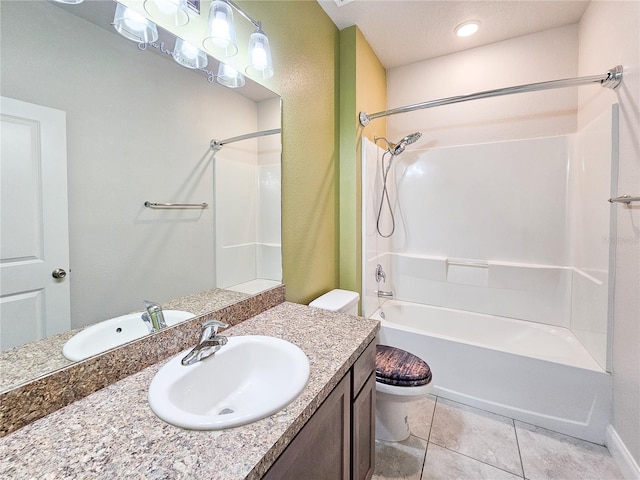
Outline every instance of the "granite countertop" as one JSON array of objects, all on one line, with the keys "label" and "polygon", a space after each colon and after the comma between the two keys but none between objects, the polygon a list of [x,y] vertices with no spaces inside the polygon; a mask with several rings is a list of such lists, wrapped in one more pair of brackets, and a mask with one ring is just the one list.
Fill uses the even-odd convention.
[{"label": "granite countertop", "polygon": [[284,339],[299,346],[309,357],[311,372],[307,386],[298,398],[278,413],[248,425],[221,431],[202,432],[185,430],[168,424],[157,418],[148,405],[147,392],[152,378],[166,361],[154,365],[92,394],[0,439],[0,478],[87,478],[96,479],[135,478],[139,479],[200,478],[228,480],[260,478],[331,391],[374,337],[379,327],[377,321],[307,307],[290,303],[284,303],[224,331],[226,335],[264,334]]},{"label": "granite countertop", "polygon": [[[0,393],[53,371],[66,367],[74,362],[65,358],[62,353],[62,349],[67,340],[86,327],[81,327],[21,346],[10,349],[0,355]],[[251,295],[245,293],[215,288],[209,290],[185,296],[163,303],[163,309],[184,310],[192,313],[197,316],[245,299]]]}]

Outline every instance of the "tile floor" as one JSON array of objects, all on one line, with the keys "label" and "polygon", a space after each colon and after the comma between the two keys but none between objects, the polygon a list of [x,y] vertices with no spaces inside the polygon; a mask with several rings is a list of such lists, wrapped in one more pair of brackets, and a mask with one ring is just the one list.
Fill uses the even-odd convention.
[{"label": "tile floor", "polygon": [[414,480],[513,480],[517,479],[538,480],[623,480],[623,476],[606,448],[531,425],[442,398],[432,396],[409,404],[408,413],[412,435],[406,441],[398,443],[376,441],[376,466],[373,480],[389,480],[393,479]]}]

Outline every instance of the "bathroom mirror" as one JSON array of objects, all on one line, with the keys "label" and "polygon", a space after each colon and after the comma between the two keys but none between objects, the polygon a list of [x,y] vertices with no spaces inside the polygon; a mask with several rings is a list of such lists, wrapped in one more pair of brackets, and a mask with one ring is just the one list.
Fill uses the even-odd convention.
[{"label": "bathroom mirror", "polygon": [[[40,192],[33,204],[17,209],[26,178],[38,176],[28,171],[16,177],[3,165],[3,189],[13,196],[3,197],[2,219],[14,216],[12,228],[2,228],[2,245],[16,245],[14,252],[3,246],[3,258],[29,258],[30,238],[39,238],[32,243],[40,248],[41,231],[20,232],[21,238],[8,242],[8,235],[22,226],[22,214],[38,219],[39,206],[55,205],[66,195],[67,208],[53,212],[53,224],[67,226],[69,256],[45,272],[48,281],[59,268],[66,273],[55,280],[54,287],[65,287],[70,298],[70,312],[50,325],[39,323],[53,294],[45,296],[36,288],[25,288],[18,303],[2,290],[2,356],[17,349],[26,357],[42,348],[42,339],[143,309],[143,299],[174,306],[176,300],[205,290],[216,309],[281,283],[280,222],[280,97],[248,78],[244,86],[233,90],[215,82],[219,62],[211,57],[203,71],[182,67],[170,56],[176,38],[161,29],[159,41],[146,45],[124,39],[112,26],[116,3],[111,0],[88,1],[78,5],[62,5],[47,1],[2,0],[1,6],[1,97],[25,102],[17,108],[53,110],[67,142],[57,142],[66,159],[66,189],[47,186],[54,176],[42,169],[42,190],[53,190],[53,201]],[[214,153],[209,143],[266,130],[274,130],[272,135],[228,143]],[[50,127],[37,121],[35,142],[44,149]],[[145,206],[145,202],[197,205],[186,207]],[[40,376],[61,366],[53,363],[33,376]],[[3,138],[16,138],[4,131],[7,112],[3,111]],[[1,391],[16,386],[3,384]]]}]

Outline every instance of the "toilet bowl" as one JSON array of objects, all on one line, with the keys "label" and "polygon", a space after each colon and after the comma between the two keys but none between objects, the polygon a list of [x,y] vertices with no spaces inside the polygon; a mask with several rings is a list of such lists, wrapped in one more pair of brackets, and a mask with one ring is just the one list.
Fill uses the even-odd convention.
[{"label": "toilet bowl", "polygon": [[[386,441],[398,442],[407,439],[410,433],[406,406],[408,402],[415,401],[428,395],[432,387],[432,375],[428,364],[418,357],[398,348],[378,344],[376,355],[376,439]],[[336,289],[325,294],[310,303],[309,306],[321,309],[356,315],[359,296],[358,292]]]}]

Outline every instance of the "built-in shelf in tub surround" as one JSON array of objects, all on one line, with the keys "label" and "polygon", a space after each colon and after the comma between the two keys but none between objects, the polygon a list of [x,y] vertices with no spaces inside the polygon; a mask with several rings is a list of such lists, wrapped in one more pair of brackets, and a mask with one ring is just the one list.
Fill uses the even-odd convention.
[{"label": "built-in shelf in tub surround", "polygon": [[[83,361],[73,363],[0,393],[0,436],[8,434],[73,402],[177,353],[193,344],[194,339],[199,337],[201,324],[213,317],[234,325],[283,302],[285,293],[284,284],[254,296],[248,296],[234,292],[216,289],[188,296],[166,304],[167,308],[187,309],[199,316],[133,342]],[[9,369],[14,370],[15,365],[3,365]]]},{"label": "built-in shelf in tub surround", "polygon": [[185,430],[165,423],[154,415],[148,405],[147,394],[150,381],[165,362],[160,362],[32,423],[0,440],[0,478],[81,478],[102,479],[125,478],[205,478],[214,480],[257,479],[262,476],[347,372],[377,333],[379,326],[376,321],[307,307],[290,303],[283,303],[224,331],[226,335],[268,335],[284,339],[299,346],[308,356],[311,368],[308,384],[299,397],[278,413],[248,425],[221,431],[202,432]]}]

